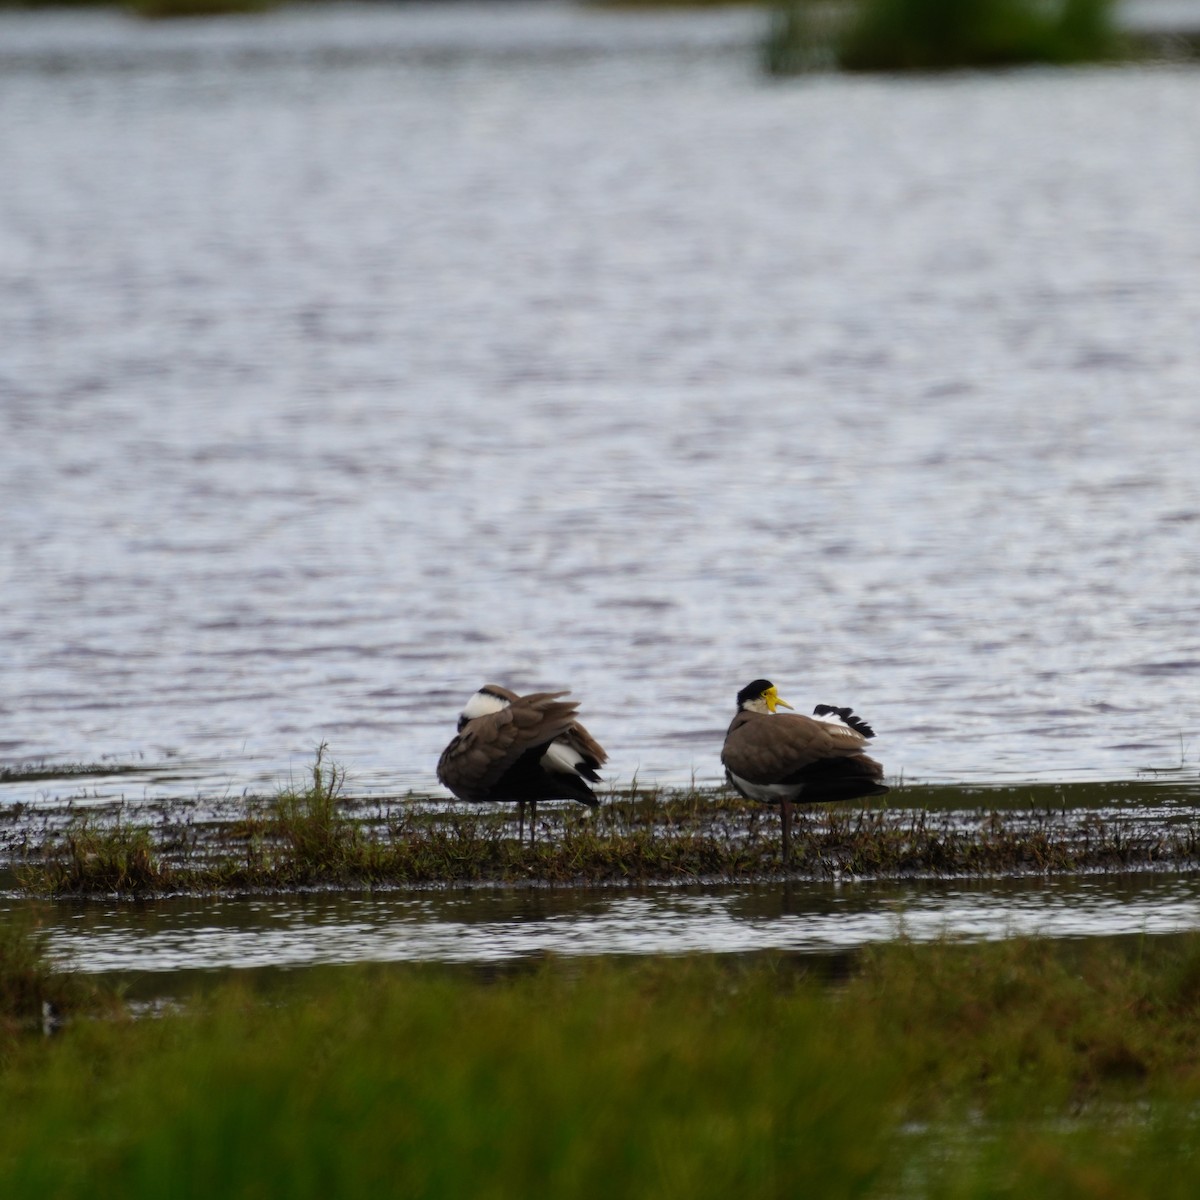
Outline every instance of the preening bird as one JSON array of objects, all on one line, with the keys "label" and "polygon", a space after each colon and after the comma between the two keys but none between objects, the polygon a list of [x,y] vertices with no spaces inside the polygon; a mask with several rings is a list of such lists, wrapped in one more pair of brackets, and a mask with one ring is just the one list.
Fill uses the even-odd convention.
[{"label": "preening bird", "polygon": [[721,757],[729,783],[744,797],[781,806],[783,861],[790,862],[791,805],[845,800],[886,793],[889,789],[882,784],[883,766],[862,752],[870,739],[875,736],[872,728],[849,708],[817,704],[812,717],[794,713],[776,713],[777,707],[791,708],[769,680],[757,679],[738,692],[736,713],[726,735]]},{"label": "preening bird", "polygon": [[599,782],[598,769],[607,761],[607,754],[577,719],[577,702],[565,700],[566,691],[537,693],[521,696],[496,684],[487,684],[469,699],[460,716],[457,734],[441,754],[437,769],[438,780],[459,798],[470,802],[517,801],[520,815],[519,836],[523,839],[525,803],[532,805],[531,840],[535,835],[536,805],[539,800],[571,799],[595,808],[599,802],[588,783]]}]

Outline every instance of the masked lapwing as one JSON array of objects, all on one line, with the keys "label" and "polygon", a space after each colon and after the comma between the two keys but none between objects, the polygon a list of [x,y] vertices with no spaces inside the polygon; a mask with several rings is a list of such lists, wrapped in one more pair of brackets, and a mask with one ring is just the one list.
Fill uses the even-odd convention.
[{"label": "masked lapwing", "polygon": [[818,704],[811,717],[795,713],[776,713],[777,707],[792,708],[766,679],[757,679],[738,692],[736,713],[728,729],[721,756],[729,783],[744,797],[781,806],[783,863],[790,862],[791,806],[795,803],[810,804],[884,794],[890,789],[882,784],[883,766],[862,752],[875,731],[850,709]]},{"label": "masked lapwing", "polygon": [[563,699],[567,691],[536,693],[522,696],[495,684],[487,684],[470,698],[458,719],[458,732],[438,759],[437,778],[458,798],[471,802],[516,801],[520,809],[519,837],[523,839],[525,804],[531,804],[531,842],[536,835],[536,805],[539,800],[571,799],[595,808],[599,802],[588,783],[600,782],[598,772],[608,755],[577,720],[577,702]]}]

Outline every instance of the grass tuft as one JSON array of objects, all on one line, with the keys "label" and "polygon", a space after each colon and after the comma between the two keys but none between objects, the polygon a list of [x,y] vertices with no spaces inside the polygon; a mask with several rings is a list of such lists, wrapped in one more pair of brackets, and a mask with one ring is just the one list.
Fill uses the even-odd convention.
[{"label": "grass tuft", "polygon": [[150,830],[122,821],[103,828],[84,817],[42,848],[35,865],[26,865],[17,876],[28,890],[60,895],[85,894],[111,894],[136,895],[169,891],[173,883],[173,872],[158,856]]},{"label": "grass tuft", "polygon": [[345,781],[345,770],[325,761],[327,743],[321,743],[316,750],[309,786],[301,789],[285,788],[274,797],[264,832],[279,844],[278,868],[290,874],[296,882],[316,881],[353,870],[361,856],[363,841],[359,828],[341,812],[341,796]]}]

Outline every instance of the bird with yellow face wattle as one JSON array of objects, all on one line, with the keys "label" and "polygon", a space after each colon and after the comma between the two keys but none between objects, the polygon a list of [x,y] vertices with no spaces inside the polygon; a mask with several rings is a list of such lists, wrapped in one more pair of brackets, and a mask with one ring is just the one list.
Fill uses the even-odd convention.
[{"label": "bird with yellow face wattle", "polygon": [[779,713],[778,708],[792,709],[767,679],[755,679],[737,694],[737,711],[728,729],[721,756],[728,782],[744,797],[781,806],[783,863],[790,862],[791,805],[847,800],[886,793],[882,765],[863,752],[875,731],[850,709],[817,704],[812,717],[793,712]]}]

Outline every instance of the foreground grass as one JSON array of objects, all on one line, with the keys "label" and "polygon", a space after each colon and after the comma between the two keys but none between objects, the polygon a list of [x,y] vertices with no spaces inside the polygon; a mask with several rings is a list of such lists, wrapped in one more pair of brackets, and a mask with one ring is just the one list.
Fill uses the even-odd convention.
[{"label": "foreground grass", "polygon": [[[156,827],[84,816],[22,849],[16,878],[29,893],[50,896],[195,894],[324,886],[353,887],[534,883],[588,885],[795,878],[961,876],[1193,867],[1200,859],[1200,821],[1189,815],[1151,821],[1142,817],[1150,785],[1078,785],[1097,809],[1045,807],[1060,794],[1045,787],[1024,802],[976,789],[897,790],[888,797],[891,807],[830,806],[805,812],[793,834],[792,861],[786,868],[781,860],[778,812],[720,789],[614,793],[594,813],[576,805],[540,806],[538,843],[519,842],[512,805],[474,807],[408,802],[369,815],[343,795],[344,773],[327,762],[320,748],[305,786],[290,786],[235,819],[200,830],[169,824]],[[947,802],[946,793],[970,811],[921,807],[921,800]],[[1194,789],[1183,788],[1176,797],[1193,813]]]},{"label": "foreground grass", "polygon": [[8,1198],[408,1196],[721,1197],[738,1196],[1191,1196],[1200,1137],[1200,938],[1060,945],[1028,941],[969,947],[896,945],[867,953],[838,980],[783,958],[557,962],[496,978],[432,968],[344,969],[311,974],[269,998],[232,984],[158,1019],[128,1022],[75,1020],[55,1039],[29,1036],[0,1044],[0,1176]]}]

